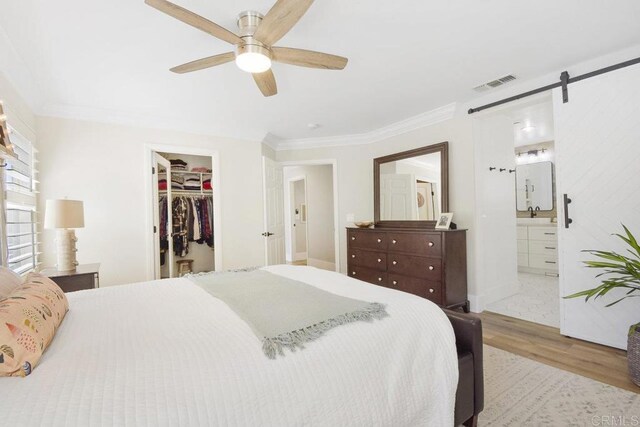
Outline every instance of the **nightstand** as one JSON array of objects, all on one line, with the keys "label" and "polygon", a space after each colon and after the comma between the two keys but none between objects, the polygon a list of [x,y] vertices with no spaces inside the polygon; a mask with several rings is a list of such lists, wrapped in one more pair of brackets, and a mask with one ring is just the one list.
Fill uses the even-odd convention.
[{"label": "nightstand", "polygon": [[54,268],[43,269],[40,273],[52,279],[65,293],[88,289],[99,288],[99,263],[91,264],[78,265],[74,271],[59,271]]}]

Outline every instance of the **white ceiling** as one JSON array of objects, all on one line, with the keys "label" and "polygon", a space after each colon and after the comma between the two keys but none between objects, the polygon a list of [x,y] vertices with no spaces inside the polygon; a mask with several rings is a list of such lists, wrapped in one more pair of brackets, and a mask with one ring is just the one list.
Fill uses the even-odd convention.
[{"label": "white ceiling", "polygon": [[[278,45],[311,49],[347,56],[350,60],[345,71],[314,70],[279,64],[273,66],[280,92],[276,97],[263,98],[250,76],[238,70],[233,63],[187,75],[176,75],[167,71],[170,67],[202,57],[231,50],[231,46],[146,6],[142,0],[0,0],[0,27],[31,74],[40,96],[36,110],[56,114],[99,115],[179,123],[212,133],[247,138],[260,138],[269,133],[284,139],[319,137],[364,133],[455,101],[466,101],[478,96],[471,88],[511,72],[520,79],[536,77],[591,58],[640,43],[640,3],[636,0],[577,0],[522,2],[507,0],[408,1],[323,0],[316,2],[293,30]],[[235,16],[244,8],[267,12],[274,0],[175,0],[179,4],[235,31]],[[308,129],[309,122],[322,125],[316,130]]]}]

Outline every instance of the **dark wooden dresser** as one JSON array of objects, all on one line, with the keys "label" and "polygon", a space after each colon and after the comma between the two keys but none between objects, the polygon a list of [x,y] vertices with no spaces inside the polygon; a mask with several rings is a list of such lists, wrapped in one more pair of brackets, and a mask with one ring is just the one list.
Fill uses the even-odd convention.
[{"label": "dark wooden dresser", "polygon": [[462,307],[466,313],[470,310],[467,295],[466,230],[444,230],[424,229],[386,228],[367,229],[357,228],[347,228],[348,250],[348,276],[367,282],[411,293],[426,298],[443,307],[450,308]]}]

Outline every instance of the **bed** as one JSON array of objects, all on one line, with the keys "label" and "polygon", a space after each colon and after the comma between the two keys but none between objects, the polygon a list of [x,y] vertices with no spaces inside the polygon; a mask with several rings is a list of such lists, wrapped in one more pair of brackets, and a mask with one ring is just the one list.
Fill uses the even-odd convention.
[{"label": "bed", "polygon": [[184,278],[139,283],[68,294],[70,309],[55,338],[32,374],[25,378],[0,378],[0,412],[2,425],[206,425],[271,426],[299,425],[356,426],[453,426],[457,392],[460,401],[458,360],[465,338],[459,339],[456,348],[455,322],[433,303],[406,293],[367,284],[339,274],[309,267],[289,266],[265,267],[269,272],[307,283],[338,295],[385,303],[389,317],[372,323],[357,322],[337,327],[304,349],[274,360],[265,357],[255,336],[244,322],[222,302]]}]

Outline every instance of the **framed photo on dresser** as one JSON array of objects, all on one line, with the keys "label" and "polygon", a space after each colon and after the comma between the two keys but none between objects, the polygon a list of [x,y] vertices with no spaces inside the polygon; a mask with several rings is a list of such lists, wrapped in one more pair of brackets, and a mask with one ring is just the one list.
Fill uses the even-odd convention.
[{"label": "framed photo on dresser", "polygon": [[442,213],[441,213],[435,227],[437,229],[444,230],[448,230],[450,227],[452,221],[453,215],[453,213],[448,213],[444,212]]}]

